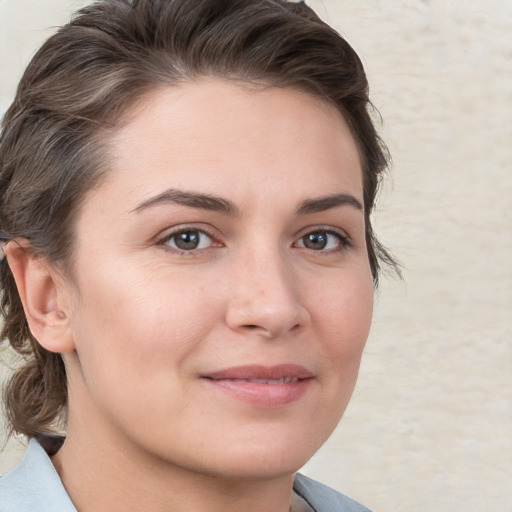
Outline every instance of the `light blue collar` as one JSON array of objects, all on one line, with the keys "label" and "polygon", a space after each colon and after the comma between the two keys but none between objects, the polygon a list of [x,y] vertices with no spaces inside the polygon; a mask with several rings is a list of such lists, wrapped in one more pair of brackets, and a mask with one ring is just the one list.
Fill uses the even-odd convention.
[{"label": "light blue collar", "polygon": [[24,456],[20,463],[11,471],[0,478],[0,512],[77,512],[66,491],[49,457],[43,448],[36,440],[32,439],[29,444]]}]

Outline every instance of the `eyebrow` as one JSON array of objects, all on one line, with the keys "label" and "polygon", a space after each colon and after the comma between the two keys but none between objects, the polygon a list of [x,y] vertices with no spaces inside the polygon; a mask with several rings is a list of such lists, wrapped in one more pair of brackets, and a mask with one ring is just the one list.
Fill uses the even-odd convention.
[{"label": "eyebrow", "polygon": [[308,199],[299,204],[296,210],[298,215],[310,214],[322,212],[336,207],[347,206],[354,208],[360,211],[364,211],[362,203],[355,197],[349,194],[342,194],[344,193],[312,199]]},{"label": "eyebrow", "polygon": [[[240,215],[240,211],[236,205],[230,201],[219,197],[206,194],[182,191],[175,189],[169,189],[143,202],[129,213],[138,212],[159,205],[169,203],[173,203],[188,207],[218,212],[234,216]],[[363,206],[359,200],[352,195],[343,193],[318,198],[305,200],[298,205],[296,212],[299,215],[304,215],[322,212],[334,208],[345,206],[349,206],[363,212]]]},{"label": "eyebrow", "polygon": [[235,216],[240,213],[238,208],[231,202],[225,199],[207,194],[188,192],[174,189],[170,189],[145,201],[129,213],[138,212],[154,206],[169,203],[173,203],[188,207],[201,209],[210,211],[214,211]]}]

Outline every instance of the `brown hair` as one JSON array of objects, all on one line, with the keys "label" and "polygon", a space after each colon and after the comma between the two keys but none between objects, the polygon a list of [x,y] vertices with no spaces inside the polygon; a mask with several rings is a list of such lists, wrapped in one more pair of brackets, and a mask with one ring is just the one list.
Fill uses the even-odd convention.
[{"label": "brown hair", "polygon": [[[100,0],[82,10],[42,46],[25,71],[13,103],[3,119],[0,141],[0,241],[5,242],[18,238],[28,239],[32,250],[67,271],[73,254],[73,235],[74,219],[86,192],[98,183],[107,170],[104,132],[116,128],[124,112],[145,93],[159,86],[174,86],[206,75],[276,87],[295,87],[329,101],[341,111],[349,124],[359,149],[362,162],[368,256],[375,285],[378,279],[380,260],[395,266],[394,261],[374,237],[370,220],[380,177],[387,164],[386,154],[370,118],[367,80],[360,60],[349,44],[304,4],[280,0]],[[5,406],[12,431],[35,437],[52,432],[67,406],[66,375],[61,355],[44,350],[30,333],[13,277],[4,261],[0,268],[1,305],[5,320],[1,335],[25,360],[5,388]]]}]

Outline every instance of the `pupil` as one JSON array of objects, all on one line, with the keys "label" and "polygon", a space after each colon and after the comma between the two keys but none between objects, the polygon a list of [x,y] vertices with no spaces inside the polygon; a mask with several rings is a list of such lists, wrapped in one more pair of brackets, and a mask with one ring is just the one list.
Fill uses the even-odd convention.
[{"label": "pupil", "polygon": [[198,232],[183,232],[176,236],[175,242],[177,247],[183,250],[189,250],[196,249],[199,244],[200,238]]},{"label": "pupil", "polygon": [[323,233],[312,233],[307,235],[305,239],[304,243],[307,248],[314,249],[322,249],[326,247],[327,243],[327,236]]}]

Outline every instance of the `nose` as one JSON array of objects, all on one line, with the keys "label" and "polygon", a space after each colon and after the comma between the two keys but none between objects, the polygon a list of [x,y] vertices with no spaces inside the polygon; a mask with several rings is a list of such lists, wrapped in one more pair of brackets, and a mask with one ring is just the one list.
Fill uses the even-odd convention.
[{"label": "nose", "polygon": [[309,313],[301,298],[300,284],[295,277],[292,266],[277,251],[259,251],[250,253],[237,268],[231,278],[230,300],[226,317],[227,324],[231,329],[241,333],[261,336],[269,339],[283,337],[289,334],[303,330],[310,321]]}]

